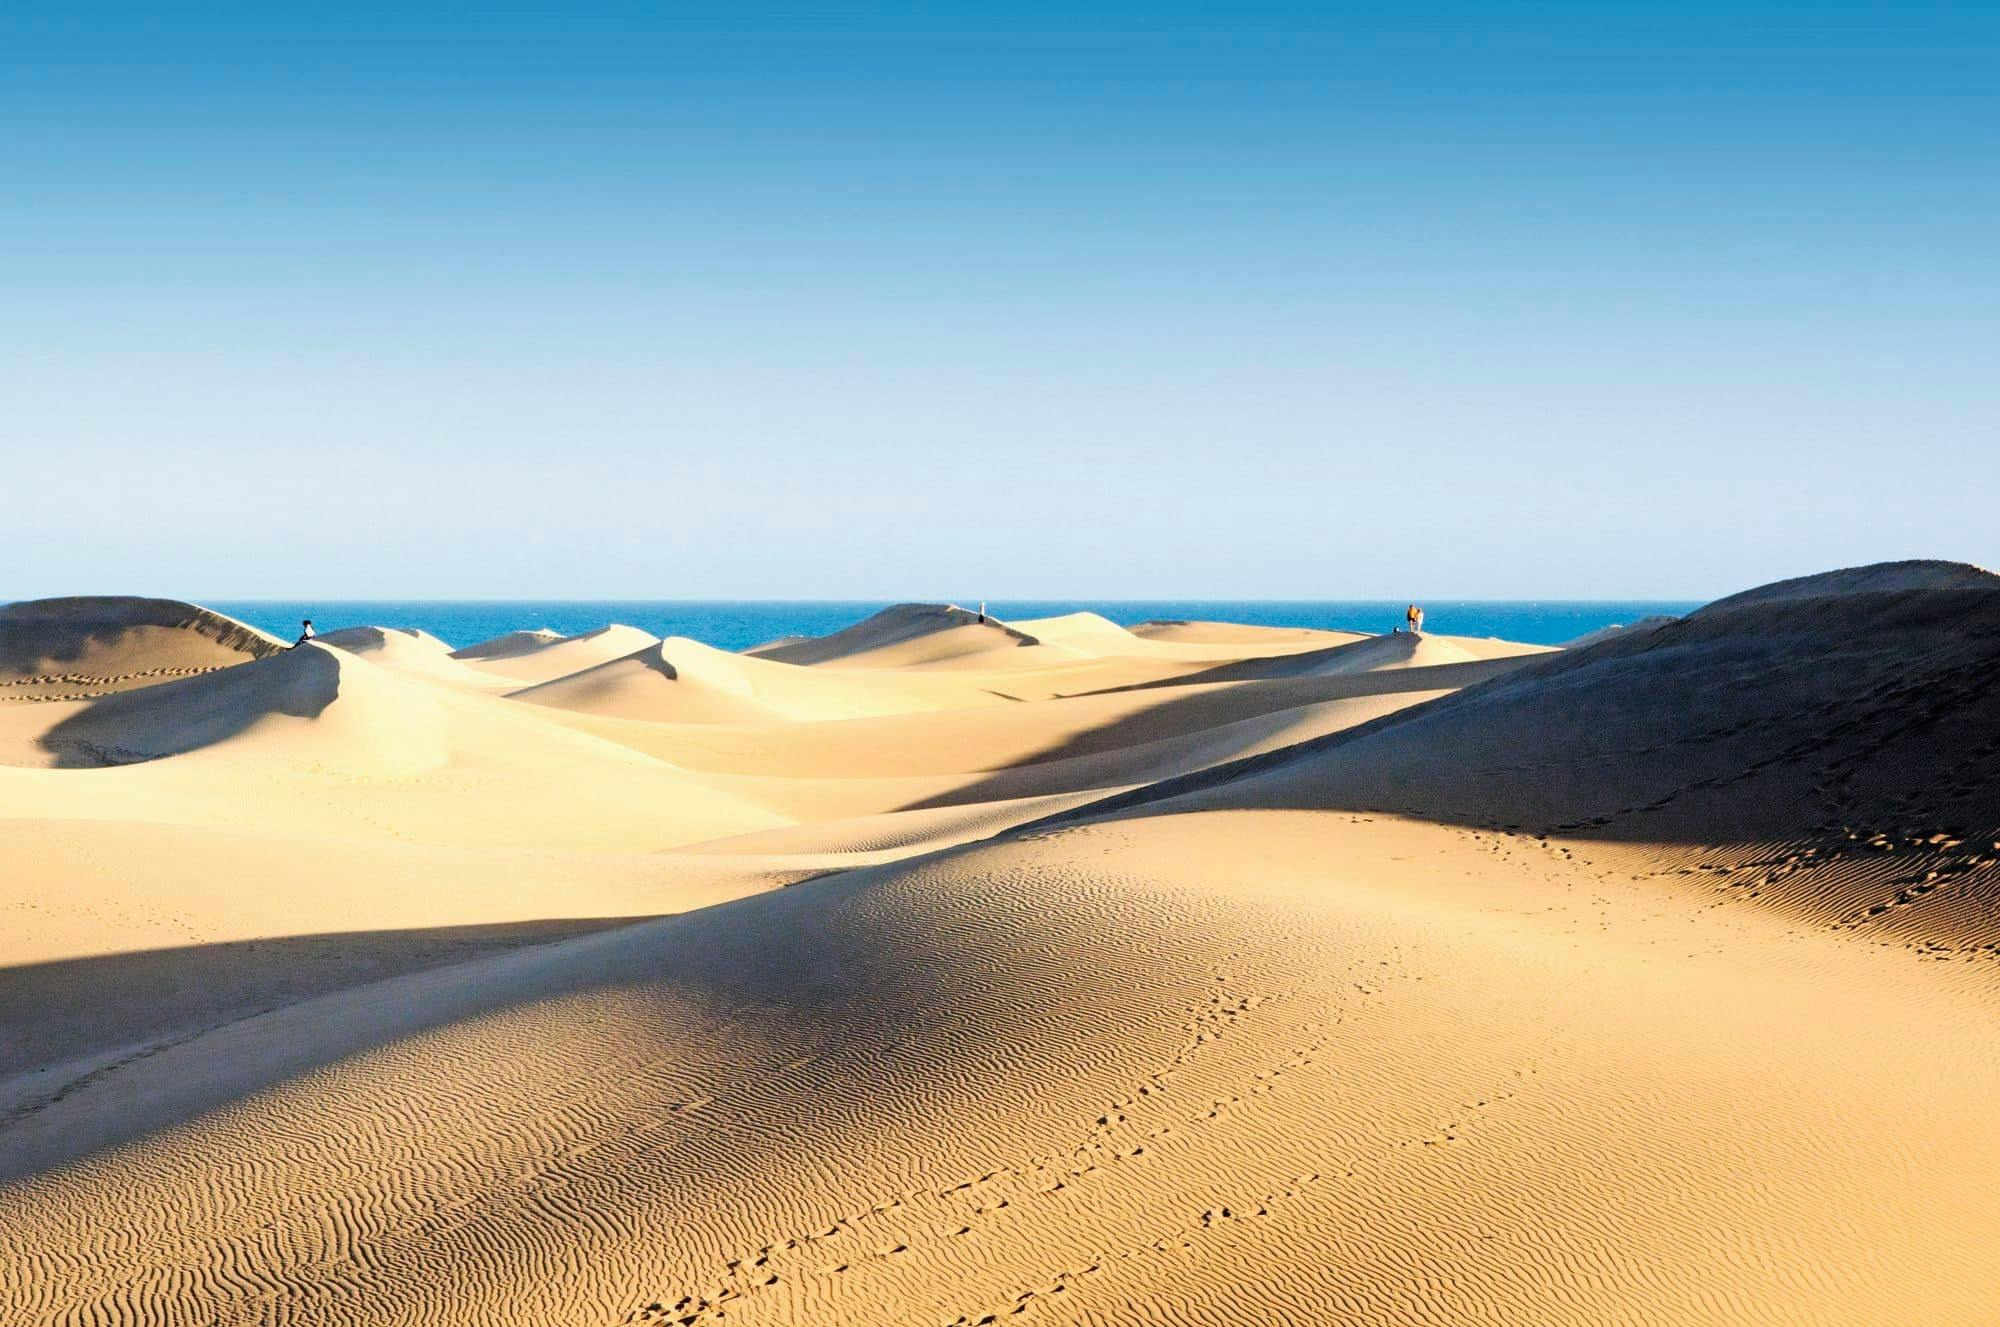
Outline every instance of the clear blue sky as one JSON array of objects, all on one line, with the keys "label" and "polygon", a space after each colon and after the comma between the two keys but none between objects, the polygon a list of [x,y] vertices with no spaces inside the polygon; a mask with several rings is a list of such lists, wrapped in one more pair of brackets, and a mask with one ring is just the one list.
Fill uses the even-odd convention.
[{"label": "clear blue sky", "polygon": [[206,597],[1089,597],[1701,597],[1833,565],[1924,554],[2000,564],[2000,5],[1856,4],[676,5],[7,5],[0,12],[0,479],[10,537],[0,597],[103,591]]}]

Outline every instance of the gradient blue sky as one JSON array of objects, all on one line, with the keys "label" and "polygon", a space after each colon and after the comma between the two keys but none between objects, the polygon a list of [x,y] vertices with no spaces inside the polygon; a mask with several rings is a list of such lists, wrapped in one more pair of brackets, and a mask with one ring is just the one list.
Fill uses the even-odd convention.
[{"label": "gradient blue sky", "polygon": [[1822,4],[673,6],[80,5],[0,7],[0,507],[11,533],[0,598],[102,591],[201,597],[1702,597],[1809,570],[1905,555],[2000,561],[2000,5],[1858,5]]}]

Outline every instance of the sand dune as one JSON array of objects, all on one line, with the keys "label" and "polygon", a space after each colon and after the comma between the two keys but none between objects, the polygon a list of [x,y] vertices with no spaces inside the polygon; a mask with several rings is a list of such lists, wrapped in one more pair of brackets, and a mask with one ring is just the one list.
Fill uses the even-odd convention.
[{"label": "sand dune", "polygon": [[474,690],[502,692],[514,689],[519,685],[513,678],[481,670],[455,658],[449,644],[421,630],[370,626],[341,629],[321,634],[317,639],[322,646],[332,646],[367,659],[371,663],[407,676]]},{"label": "sand dune", "polygon": [[472,667],[526,685],[536,685],[618,659],[658,642],[658,638],[637,628],[616,624],[567,638],[544,630],[515,632],[453,652],[451,657]]},{"label": "sand dune", "polygon": [[1144,639],[1173,643],[1213,645],[1277,644],[1297,644],[1323,646],[1345,643],[1361,638],[1364,633],[1205,621],[1156,619],[1140,623],[1129,629],[1131,633]]},{"label": "sand dune", "polygon": [[372,626],[359,626],[320,633],[317,639],[322,645],[333,645],[353,653],[365,655],[387,655],[399,652],[449,655],[453,652],[449,644],[428,632],[415,628]]},{"label": "sand dune", "polygon": [[1731,894],[1876,938],[1970,946],[1989,931],[1994,903],[1976,886],[1999,861],[1991,790],[2000,771],[2000,672],[2000,578],[1955,564],[1897,565],[1893,577],[1844,572],[1787,583],[1782,594],[1733,596],[1656,630],[1565,653],[1363,728],[1127,796],[1129,808],[1279,807],[1387,812],[1472,827],[1586,841],[1613,859],[1635,851],[1671,877],[1726,882]]},{"label": "sand dune", "polygon": [[758,703],[755,692],[739,672],[717,665],[707,657],[708,646],[685,650],[680,639],[652,644],[632,654],[512,693],[515,700],[579,712],[659,722],[700,723],[730,722],[755,723],[776,719],[776,712]]},{"label": "sand dune", "polygon": [[451,652],[455,658],[483,661],[514,658],[533,654],[566,639],[561,633],[545,628],[514,630]]},{"label": "sand dune", "polygon": [[284,648],[284,643],[230,618],[178,601],[108,596],[27,601],[0,607],[0,701],[83,698],[147,685],[263,657]]},{"label": "sand dune", "polygon": [[994,702],[996,698],[974,686],[906,677],[886,677],[859,670],[820,670],[722,651],[690,639],[677,637],[642,648],[631,655],[513,693],[515,700],[584,713],[668,723],[753,723],[777,721],[816,721],[944,709]]},{"label": "sand dune", "polygon": [[[336,649],[311,649],[99,701],[31,705],[149,762],[98,770],[0,769],[0,832],[33,872],[13,915],[68,902],[0,960],[0,1006],[20,1048],[0,1068],[0,1302],[21,1322],[758,1323],[1987,1323],[2000,1210],[1994,915],[2000,894],[2000,579],[1954,564],[1902,564],[1802,579],[1568,652],[1443,637],[1323,638],[1197,626],[1181,641],[1064,619],[959,650],[964,623],[931,611],[812,641],[805,660],[727,655],[669,639],[510,696],[433,685]],[[361,773],[382,724],[439,765]],[[839,717],[828,683],[938,706]],[[247,798],[275,808],[255,844],[222,825],[216,805]],[[349,871],[287,871],[282,859],[302,844],[342,845]],[[216,938],[145,950],[152,907]],[[1236,650],[1224,660],[1162,660],[1145,646]],[[1054,678],[1126,682],[1059,695]],[[603,910],[558,912],[565,890]]]},{"label": "sand dune", "polygon": [[952,605],[910,603],[888,607],[861,622],[830,635],[763,647],[758,651],[759,657],[778,662],[803,665],[829,664],[858,667],[896,667],[936,661],[957,656],[1038,644],[1034,638],[998,621]]},{"label": "sand dune", "polygon": [[1147,624],[1140,629],[1128,630],[1095,613],[1081,612],[1049,618],[1011,622],[1012,627],[1033,636],[1040,644],[1086,657],[1105,659],[1128,658],[1198,662],[1225,662],[1311,651],[1367,639],[1358,633],[1239,627],[1210,623]]},{"label": "sand dune", "polygon": [[1097,613],[1084,611],[1047,618],[1017,620],[1008,625],[1042,643],[1067,645],[1096,652],[1116,653],[1134,648],[1138,638],[1124,628]]},{"label": "sand dune", "polygon": [[1585,634],[1565,642],[1564,649],[1581,649],[1615,637],[1649,632],[1679,619],[1669,615],[1653,615],[1640,618],[1631,623],[1613,624]]},{"label": "sand dune", "polygon": [[1931,560],[1904,560],[1807,575],[1749,589],[1710,604],[1705,611],[1716,612],[1793,599],[1819,599],[1830,595],[1911,593],[1925,595],[1957,590],[1980,591],[1992,588],[1992,573],[1970,564]]},{"label": "sand dune", "polygon": [[1545,647],[1489,640],[1399,632],[1346,640],[1334,645],[1291,650],[1218,664],[1214,667],[1181,674],[1164,682],[1172,685],[1260,681],[1312,677],[1332,677],[1411,668],[1431,668],[1485,662],[1499,665],[1486,671],[1491,675],[1514,667],[1527,656],[1549,652]]},{"label": "sand dune", "polygon": [[266,758],[294,747],[300,728],[309,727],[312,757],[352,772],[384,773],[440,764],[444,758],[438,712],[415,696],[391,694],[375,670],[324,646],[308,645],[200,676],[118,693],[61,711],[62,716],[38,741],[57,766],[94,766],[134,764],[242,740],[244,758]]}]

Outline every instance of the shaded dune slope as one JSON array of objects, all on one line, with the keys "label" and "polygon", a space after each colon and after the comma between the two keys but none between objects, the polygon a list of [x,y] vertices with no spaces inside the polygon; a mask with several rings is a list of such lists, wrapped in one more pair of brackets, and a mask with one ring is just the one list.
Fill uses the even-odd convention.
[{"label": "shaded dune slope", "polygon": [[566,639],[562,634],[546,628],[515,630],[451,651],[453,657],[473,661],[488,661],[514,658],[535,653]]},{"label": "shaded dune slope", "polygon": [[[1601,842],[1688,847],[1673,870],[1723,882],[1736,894],[1799,910],[1825,924],[1961,947],[1991,946],[2000,911],[2000,578],[1954,564],[1896,565],[1891,574],[1865,569],[1787,583],[1782,593],[1737,595],[1643,634],[1616,636],[1352,730],[1136,791],[1069,816],[1240,807],[1378,811],[1487,829]],[[1736,843],[1764,845],[1752,854],[1693,849]]]},{"label": "shaded dune slope", "polygon": [[1581,649],[1618,636],[1642,634],[1668,624],[1679,619],[1669,615],[1652,615],[1638,619],[1631,623],[1612,624],[1565,642],[1563,649]]},{"label": "shaded dune slope", "polygon": [[142,686],[265,657],[284,648],[284,643],[226,616],[179,601],[110,596],[27,601],[0,606],[0,701],[77,699]]},{"label": "shaded dune slope", "polygon": [[1178,676],[1138,683],[1143,686],[1166,686],[1211,683],[1265,682],[1286,679],[1339,676],[1411,668],[1433,668],[1474,662],[1489,664],[1488,676],[1513,668],[1534,655],[1548,652],[1545,648],[1501,642],[1477,642],[1443,636],[1395,633],[1358,637],[1335,644],[1225,662]]},{"label": "shaded dune slope", "polygon": [[[107,696],[83,707],[48,730],[39,741],[57,764],[87,767],[152,761],[224,742],[273,718],[318,719],[339,696],[344,668],[339,656],[325,648],[309,644],[212,675],[183,679]],[[406,723],[392,718],[389,723],[407,728],[412,741],[421,741],[422,722],[408,715]],[[344,707],[341,718],[356,714],[365,705]],[[360,715],[364,723],[386,716]],[[351,728],[343,738],[355,740]]]}]

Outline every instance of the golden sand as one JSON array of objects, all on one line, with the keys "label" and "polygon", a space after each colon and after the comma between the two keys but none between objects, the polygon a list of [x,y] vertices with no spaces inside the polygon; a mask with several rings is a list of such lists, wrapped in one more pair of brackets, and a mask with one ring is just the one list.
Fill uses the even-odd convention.
[{"label": "golden sand", "polygon": [[420,633],[362,629],[293,650],[191,605],[57,600],[0,614],[0,1323],[560,1324],[1993,1323],[2000,1222],[2000,577],[1924,562],[1808,577],[1559,652],[1498,642],[1069,617],[1006,624],[940,606],[904,606],[832,636],[735,655],[618,626],[572,639],[522,633],[456,653]]}]

